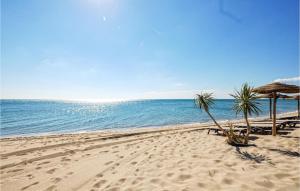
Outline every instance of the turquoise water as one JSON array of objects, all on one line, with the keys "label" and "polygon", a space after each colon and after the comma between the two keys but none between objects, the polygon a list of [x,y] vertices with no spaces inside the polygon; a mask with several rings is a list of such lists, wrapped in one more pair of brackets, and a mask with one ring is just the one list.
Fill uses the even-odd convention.
[{"label": "turquoise water", "polygon": [[[182,124],[198,122],[206,122],[210,120],[206,114],[195,107],[193,100],[148,100],[132,101],[109,103],[91,103],[75,102],[53,101],[25,100],[1,100],[1,136],[21,135],[64,132],[90,131],[107,129],[126,128],[132,127],[133,128],[178,124]],[[236,116],[232,109],[233,100],[222,100],[220,99],[215,101],[214,107],[211,112],[217,120],[241,118],[241,116]],[[295,111],[297,107],[296,100],[278,100],[278,113],[289,111]],[[262,115],[268,115],[268,108],[269,104],[268,100],[260,100],[261,103]]]}]

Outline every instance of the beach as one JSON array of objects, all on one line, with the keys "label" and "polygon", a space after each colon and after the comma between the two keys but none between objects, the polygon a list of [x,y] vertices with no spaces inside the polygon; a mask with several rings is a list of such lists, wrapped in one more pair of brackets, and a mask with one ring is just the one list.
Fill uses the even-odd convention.
[{"label": "beach", "polygon": [[186,1],[176,0],[155,1],[107,0],[25,0],[2,0],[1,5],[1,78],[0,114],[0,191],[300,191],[300,101],[299,44],[299,0],[282,1],[264,0],[239,1],[209,0]]},{"label": "beach", "polygon": [[2,138],[0,142],[1,148],[1,190],[87,190],[91,191],[102,190],[186,190],[300,190],[300,161],[299,152],[300,128],[295,128],[287,135],[282,135],[274,137],[269,135],[252,135],[249,147],[235,147],[228,145],[225,141],[225,137],[207,133],[207,128],[214,126],[208,123],[204,124],[179,125],[163,128],[132,129],[125,131],[107,131],[88,133],[60,134],[54,135],[20,137]]}]

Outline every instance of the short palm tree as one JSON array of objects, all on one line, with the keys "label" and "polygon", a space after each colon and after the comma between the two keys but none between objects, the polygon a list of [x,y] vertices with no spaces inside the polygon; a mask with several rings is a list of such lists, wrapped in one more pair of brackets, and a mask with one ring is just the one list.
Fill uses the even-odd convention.
[{"label": "short palm tree", "polygon": [[227,132],[218,124],[214,118],[210,113],[209,111],[211,107],[214,103],[214,99],[212,95],[212,93],[203,93],[199,94],[196,94],[195,102],[197,107],[201,110],[203,109],[209,116],[213,121],[218,128],[223,131],[224,134],[227,135]]},{"label": "short palm tree", "polygon": [[247,126],[247,133],[244,142],[246,145],[248,142],[249,135],[251,131],[251,127],[249,123],[248,116],[251,116],[254,112],[254,114],[259,115],[259,114],[261,111],[258,106],[261,103],[257,102],[257,97],[256,93],[253,92],[253,88],[251,87],[246,83],[244,84],[243,84],[240,90],[236,90],[234,94],[229,94],[234,98],[235,98],[233,109],[234,110],[236,111],[236,114],[242,113],[244,116]]}]

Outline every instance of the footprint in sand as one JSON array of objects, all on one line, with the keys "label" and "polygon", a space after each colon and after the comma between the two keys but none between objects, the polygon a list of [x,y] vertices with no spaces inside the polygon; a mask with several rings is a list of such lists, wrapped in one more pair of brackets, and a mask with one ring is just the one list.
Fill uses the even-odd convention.
[{"label": "footprint in sand", "polygon": [[56,168],[52,168],[54,169],[51,169],[47,171],[46,172],[46,173],[51,174],[55,172]]},{"label": "footprint in sand", "polygon": [[208,171],[210,177],[213,177],[215,174],[215,170],[210,171],[209,169],[209,173]]},{"label": "footprint in sand", "polygon": [[119,181],[120,183],[124,183],[126,180],[126,178],[123,178],[119,179]]},{"label": "footprint in sand", "polygon": [[119,191],[120,190],[119,187],[115,187],[108,189],[108,191]]},{"label": "footprint in sand", "polygon": [[44,162],[37,164],[40,165],[51,163],[50,162],[50,161],[46,161]]},{"label": "footprint in sand", "polygon": [[280,179],[290,176],[289,174],[281,173],[277,173],[279,174],[275,174],[274,176],[279,179]]},{"label": "footprint in sand", "polygon": [[27,174],[29,175],[25,175],[30,179],[34,178],[35,177],[31,174]]},{"label": "footprint in sand", "polygon": [[95,176],[97,177],[103,177],[103,175],[104,174],[100,173]]},{"label": "footprint in sand", "polygon": [[134,185],[138,183],[139,182],[136,178],[134,181],[133,180],[131,184]]},{"label": "footprint in sand", "polygon": [[200,182],[197,184],[198,187],[203,188],[205,187],[205,184]]},{"label": "footprint in sand", "polygon": [[54,179],[53,182],[56,183],[60,182],[62,179],[58,177]]},{"label": "footprint in sand", "polygon": [[61,159],[61,161],[66,162],[67,161],[71,161],[71,159],[64,157]]},{"label": "footprint in sand", "polygon": [[25,190],[30,187],[35,185],[39,184],[39,182],[35,182],[31,184],[22,188],[21,189],[21,190]]},{"label": "footprint in sand", "polygon": [[225,184],[227,184],[231,185],[233,182],[233,180],[228,178],[225,178],[221,181]]},{"label": "footprint in sand", "polygon": [[114,162],[112,161],[108,161],[110,162],[105,163],[105,165],[108,165]]},{"label": "footprint in sand", "polygon": [[193,176],[185,174],[184,174],[180,175],[178,177],[179,182],[180,181],[184,181],[189,179]]},{"label": "footprint in sand", "polygon": [[49,187],[44,191],[51,191],[55,190],[56,186],[54,185],[53,185]]},{"label": "footprint in sand", "polygon": [[166,176],[169,177],[173,176],[174,173],[167,173]]},{"label": "footprint in sand", "polygon": [[135,161],[130,163],[133,165],[137,164],[137,162]]},{"label": "footprint in sand", "polygon": [[16,156],[22,156],[27,154],[25,153],[20,153],[16,154]]},{"label": "footprint in sand", "polygon": [[94,185],[93,187],[95,188],[99,188],[104,184],[106,183],[106,180],[101,180],[95,184]]},{"label": "footprint in sand", "polygon": [[8,171],[8,173],[12,172],[16,172],[24,170],[22,169],[16,169]]},{"label": "footprint in sand", "polygon": [[270,188],[274,187],[274,183],[270,181],[265,181],[267,180],[263,181],[256,181],[255,183],[260,186],[267,187],[265,188]]},{"label": "footprint in sand", "polygon": [[151,179],[150,182],[155,184],[159,182],[159,179],[155,178],[153,179]]}]

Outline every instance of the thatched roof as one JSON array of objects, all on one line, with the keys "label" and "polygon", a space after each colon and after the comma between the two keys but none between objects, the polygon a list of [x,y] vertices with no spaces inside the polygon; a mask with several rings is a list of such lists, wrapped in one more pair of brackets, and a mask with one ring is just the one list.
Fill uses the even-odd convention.
[{"label": "thatched roof", "polygon": [[[262,94],[260,95],[256,96],[259,98],[273,98],[273,94]],[[279,98],[284,98],[282,99],[288,98],[292,98],[297,99],[293,97],[295,96],[290,96],[282,94],[277,94],[278,99]]]},{"label": "thatched roof", "polygon": [[253,91],[257,93],[264,94],[269,94],[274,92],[283,93],[299,93],[300,91],[300,87],[295,85],[290,85],[277,82],[276,82],[265,85],[256,88],[255,87]]}]

